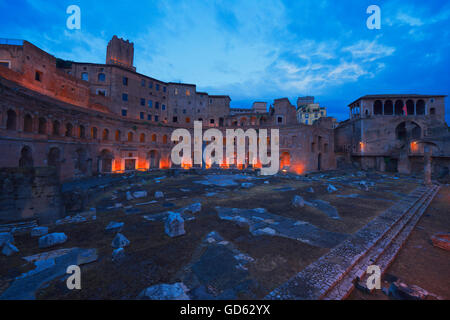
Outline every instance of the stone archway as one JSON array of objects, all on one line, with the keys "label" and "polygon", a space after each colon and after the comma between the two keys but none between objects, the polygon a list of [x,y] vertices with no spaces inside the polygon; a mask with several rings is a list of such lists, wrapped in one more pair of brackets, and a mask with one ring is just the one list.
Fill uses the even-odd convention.
[{"label": "stone archway", "polygon": [[16,130],[17,128],[17,116],[15,111],[13,110],[8,110],[7,113],[7,122],[6,129],[9,130]]},{"label": "stone archway", "polygon": [[408,121],[404,121],[400,123],[396,127],[395,131],[396,135],[396,139],[402,142],[406,142],[411,140],[412,139],[420,139],[422,135],[422,128],[416,122]]},{"label": "stone archway", "polygon": [[280,156],[280,169],[282,169],[286,167],[290,167],[291,161],[290,153],[288,152],[283,152]]},{"label": "stone archway", "polygon": [[148,154],[149,164],[149,168],[152,169],[158,169],[159,167],[159,161],[160,163],[159,156],[160,158],[158,151],[154,150],[151,150]]},{"label": "stone archway", "polygon": [[54,147],[49,150],[49,151],[47,159],[47,165],[56,169],[56,173],[59,177],[60,172],[61,162],[60,156],[61,156],[59,148]]},{"label": "stone archway", "polygon": [[108,150],[107,149],[103,149],[100,154],[99,159],[99,172],[104,173],[108,173],[112,172],[112,162],[114,158],[113,154]]},{"label": "stone archway", "polygon": [[19,160],[19,167],[22,168],[32,168],[33,166],[33,160],[31,148],[27,146],[26,146],[22,148],[21,152],[21,156]]},{"label": "stone archway", "polygon": [[84,176],[88,174],[89,168],[89,164],[87,152],[84,148],[80,148],[76,150],[75,161],[74,167],[75,171],[75,175],[79,175]]}]

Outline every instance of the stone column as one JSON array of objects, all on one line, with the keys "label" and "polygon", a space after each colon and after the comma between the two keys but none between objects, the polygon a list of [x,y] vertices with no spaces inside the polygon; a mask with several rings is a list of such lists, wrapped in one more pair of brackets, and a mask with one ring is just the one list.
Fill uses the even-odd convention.
[{"label": "stone column", "polygon": [[424,151],[424,182],[426,185],[430,185],[432,184],[431,177],[432,171],[431,162],[431,158],[432,152],[430,147],[429,146],[425,146]]}]

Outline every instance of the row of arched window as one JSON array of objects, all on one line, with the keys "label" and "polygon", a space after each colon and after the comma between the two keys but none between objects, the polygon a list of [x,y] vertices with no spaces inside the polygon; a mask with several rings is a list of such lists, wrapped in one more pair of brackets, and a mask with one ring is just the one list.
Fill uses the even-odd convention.
[{"label": "row of arched window", "polygon": [[[402,100],[398,100],[394,103],[392,100],[388,100],[384,101],[384,104],[381,100],[377,100],[374,102],[373,111],[374,115],[426,115],[426,105],[424,100],[418,100],[416,103],[412,100],[407,100],[406,103]],[[430,108],[430,114],[432,111]]]},{"label": "row of arched window", "polygon": [[[49,132],[47,118],[41,117],[38,120],[38,125],[37,132],[40,134],[49,134],[57,136],[61,136],[61,123],[57,120],[52,121],[51,132]],[[76,128],[69,122],[64,125],[64,136],[69,137],[75,137],[83,139],[89,138],[86,131],[86,127],[82,125],[77,126]],[[18,118],[16,112],[10,109],[7,113],[6,130],[17,130],[18,126]],[[34,132],[33,123],[33,119],[30,114],[26,114],[23,120],[23,131],[30,133]],[[101,140],[105,141],[109,141],[111,138],[109,129],[105,128],[101,133]],[[99,139],[99,130],[95,127],[91,127],[90,134],[90,138],[95,139]],[[116,130],[114,134],[114,141],[122,141],[122,134],[120,130]],[[127,133],[127,142],[135,142],[135,134],[131,131]],[[147,142],[146,135],[144,132],[139,135],[139,142],[143,143]],[[158,143],[156,134],[152,134],[149,142]],[[168,144],[168,135],[162,135],[162,144]]]}]

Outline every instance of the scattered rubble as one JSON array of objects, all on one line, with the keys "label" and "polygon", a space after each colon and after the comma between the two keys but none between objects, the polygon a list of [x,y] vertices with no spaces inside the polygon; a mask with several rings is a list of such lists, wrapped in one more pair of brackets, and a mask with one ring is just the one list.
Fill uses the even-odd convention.
[{"label": "scattered rubble", "polygon": [[10,242],[10,243],[14,243],[14,238],[12,234],[12,233],[7,232],[4,232],[0,233],[0,247],[2,247],[5,243]]},{"label": "scattered rubble", "polygon": [[445,250],[450,251],[450,233],[440,233],[442,234],[437,234],[435,235],[431,238],[432,240],[433,245],[437,247]]},{"label": "scattered rubble", "polygon": [[48,227],[36,227],[31,230],[31,236],[34,237],[40,237],[45,235],[48,234]]},{"label": "scattered rubble", "polygon": [[133,197],[136,199],[143,198],[147,197],[147,192],[145,191],[137,191],[133,193]]},{"label": "scattered rubble", "polygon": [[329,193],[336,192],[338,189],[334,186],[332,184],[328,184],[327,190]]},{"label": "scattered rubble", "polygon": [[200,202],[196,202],[186,207],[181,209],[180,212],[182,213],[189,212],[193,214],[201,212],[202,206]]},{"label": "scattered rubble", "polygon": [[425,290],[415,285],[410,286],[404,283],[400,280],[395,281],[397,282],[393,282],[389,288],[389,296],[402,300],[425,300],[430,294]]},{"label": "scattered rubble", "polygon": [[39,240],[39,248],[46,248],[61,244],[67,241],[67,236],[63,233],[53,233],[40,237]]},{"label": "scattered rubble", "polygon": [[253,187],[254,184],[252,183],[242,183],[241,186],[243,188],[248,189],[252,187]]},{"label": "scattered rubble", "polygon": [[305,202],[303,198],[301,196],[298,195],[294,196],[294,197],[292,201],[292,205],[297,208],[303,208],[305,204]]},{"label": "scattered rubble", "polygon": [[96,261],[98,258],[96,249],[88,249],[73,248],[69,249],[60,249],[23,258],[29,262],[35,264],[36,268],[21,275],[15,278],[12,283],[0,296],[0,300],[34,300],[36,291],[46,283],[52,280],[66,275],[67,267],[71,265],[78,265],[78,266]]},{"label": "scattered rubble", "polygon": [[138,299],[161,300],[191,300],[187,294],[189,290],[183,283],[175,283],[173,284],[160,284],[149,287],[143,290],[138,297]]},{"label": "scattered rubble", "polygon": [[125,223],[121,222],[115,222],[113,221],[109,223],[105,230],[108,232],[120,232]]},{"label": "scattered rubble", "polygon": [[169,212],[169,215],[165,223],[165,233],[170,237],[176,237],[184,235],[186,233],[184,229],[184,220],[179,213],[171,212]]},{"label": "scattered rubble", "polygon": [[112,247],[115,248],[122,248],[127,246],[131,243],[130,242],[125,236],[120,233],[117,233],[111,244]]},{"label": "scattered rubble", "polygon": [[116,248],[118,249],[113,250],[112,257],[112,261],[118,261],[124,258],[125,256],[125,251],[123,247]]},{"label": "scattered rubble", "polygon": [[19,252],[19,250],[12,244],[8,241],[4,244],[2,251],[2,254],[6,256],[10,256],[14,254]]}]

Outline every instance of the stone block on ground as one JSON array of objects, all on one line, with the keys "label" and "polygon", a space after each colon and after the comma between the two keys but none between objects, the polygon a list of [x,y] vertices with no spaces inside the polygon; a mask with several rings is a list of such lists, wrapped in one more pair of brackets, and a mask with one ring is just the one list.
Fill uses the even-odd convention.
[{"label": "stone block on ground", "polygon": [[328,192],[330,193],[334,192],[338,190],[336,187],[331,184],[328,184],[327,189]]},{"label": "stone block on ground", "polygon": [[2,247],[5,243],[10,242],[10,243],[14,243],[14,238],[12,234],[12,233],[7,232],[4,232],[0,233],[0,247]]},{"label": "stone block on ground", "polygon": [[139,198],[143,198],[147,197],[147,192],[145,191],[137,191],[133,193],[133,197],[137,199]]},{"label": "stone block on ground", "polygon": [[397,299],[404,300],[425,300],[430,294],[425,290],[415,285],[408,285],[399,280],[392,283],[389,289],[389,295]]},{"label": "stone block on ground", "polygon": [[6,256],[10,256],[14,254],[19,252],[19,250],[12,244],[9,241],[5,243],[2,250],[2,254]]},{"label": "stone block on ground", "polygon": [[165,222],[165,232],[168,236],[172,237],[176,237],[184,235],[186,233],[184,227],[184,220],[179,213],[171,212],[169,212],[169,216],[167,218]]},{"label": "stone block on ground", "polygon": [[36,227],[31,230],[31,236],[34,237],[40,237],[45,235],[48,234],[48,227]]},{"label": "stone block on ground", "polygon": [[445,250],[450,251],[450,233],[441,233],[443,234],[438,234],[434,235],[431,239],[432,239],[433,245],[437,247]]},{"label": "stone block on ground", "polygon": [[182,209],[183,214],[184,212],[197,213],[201,211],[202,207],[201,203],[200,202],[196,202]]},{"label": "stone block on ground", "polygon": [[108,224],[108,226],[104,229],[108,232],[120,232],[125,223],[121,222],[115,222],[113,221]]},{"label": "stone block on ground", "polygon": [[41,237],[40,239],[39,237],[39,248],[46,248],[61,244],[67,241],[67,236],[63,233],[53,233]]},{"label": "stone block on ground", "polygon": [[122,248],[127,246],[131,243],[130,242],[125,236],[120,233],[117,233],[117,234],[113,240],[111,246],[114,248]]},{"label": "stone block on ground", "polygon": [[156,199],[163,198],[164,198],[164,193],[160,191],[156,191],[154,196]]},{"label": "stone block on ground", "polygon": [[113,251],[112,256],[112,260],[114,261],[118,261],[124,258],[125,256],[125,251],[123,247],[121,247],[114,250]]},{"label": "stone block on ground", "polygon": [[187,295],[188,289],[183,283],[175,283],[173,284],[161,284],[155,285],[143,290],[137,298],[143,299],[158,300],[190,300],[189,296]]},{"label": "stone block on ground", "polygon": [[301,196],[298,195],[294,196],[294,197],[292,201],[292,205],[297,208],[303,208],[305,206],[305,202],[303,198]]}]

